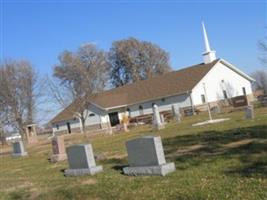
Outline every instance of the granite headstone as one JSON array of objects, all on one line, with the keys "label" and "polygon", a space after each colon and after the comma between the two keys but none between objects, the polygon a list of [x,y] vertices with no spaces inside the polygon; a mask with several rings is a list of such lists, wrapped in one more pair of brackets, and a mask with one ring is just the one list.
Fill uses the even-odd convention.
[{"label": "granite headstone", "polygon": [[245,118],[248,119],[254,119],[254,110],[253,105],[249,105],[245,107]]},{"label": "granite headstone", "polygon": [[13,148],[13,152],[12,156],[15,157],[19,157],[26,156],[28,155],[26,151],[25,152],[25,148],[24,145],[22,141],[16,141],[12,143]]},{"label": "granite headstone", "polygon": [[95,160],[93,152],[92,145],[90,144],[76,144],[78,145],[73,145],[67,148],[67,154],[69,166],[69,167],[70,168],[65,170],[65,175],[68,176],[76,176],[90,174],[88,175],[93,175],[97,173],[102,172],[103,170],[102,166],[96,166]]},{"label": "granite headstone", "polygon": [[132,175],[136,176],[141,175],[159,175],[164,176],[169,173],[175,171],[175,167],[174,163],[166,163],[165,157],[161,140],[161,137],[157,136],[158,137],[150,136],[134,139],[127,142],[126,145],[128,156],[129,167],[123,168],[123,172],[128,175]]}]

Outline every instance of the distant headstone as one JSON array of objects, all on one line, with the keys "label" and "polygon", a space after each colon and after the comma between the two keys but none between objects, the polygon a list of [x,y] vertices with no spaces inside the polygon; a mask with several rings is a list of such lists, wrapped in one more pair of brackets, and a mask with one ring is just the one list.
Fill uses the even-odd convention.
[{"label": "distant headstone", "polygon": [[246,106],[245,111],[245,118],[248,119],[254,119],[254,110],[253,105],[248,105],[250,106]]},{"label": "distant headstone", "polygon": [[179,111],[179,107],[178,109],[175,105],[172,105],[172,112],[173,118],[176,122],[180,122],[181,120],[181,115]]},{"label": "distant headstone", "polygon": [[36,124],[30,124],[32,125],[27,125],[26,128],[26,135],[27,141],[30,145],[31,144],[38,142],[36,128]]},{"label": "distant headstone", "polygon": [[92,145],[90,144],[80,144],[78,145],[73,145],[67,148],[67,154],[69,166],[69,167],[70,168],[65,170],[65,175],[68,176],[77,176],[89,174],[89,175],[93,175],[97,173],[102,172],[103,170],[102,166],[96,166],[95,160],[93,152]]},{"label": "distant headstone", "polygon": [[13,147],[13,152],[12,156],[17,157],[27,156],[28,155],[26,151],[25,152],[25,148],[24,145],[22,141],[16,141],[12,143]]},{"label": "distant headstone", "polygon": [[165,124],[165,119],[163,114],[160,114],[161,123],[164,124]]},{"label": "distant headstone", "polygon": [[66,160],[67,156],[65,150],[64,140],[64,136],[54,136],[52,139],[51,144],[52,142],[52,151],[53,153],[50,159],[52,163],[53,162],[56,162]]},{"label": "distant headstone", "polygon": [[162,123],[160,115],[158,108],[159,107],[155,104],[154,106],[153,104],[153,128],[156,130],[164,129],[165,128],[164,123]]},{"label": "distant headstone", "polygon": [[140,138],[134,139],[127,142],[126,145],[128,155],[129,167],[123,168],[123,172],[128,175],[132,175],[136,176],[141,175],[159,175],[164,176],[169,173],[175,171],[175,167],[174,163],[166,163],[165,157],[161,140],[161,137],[148,136]]}]

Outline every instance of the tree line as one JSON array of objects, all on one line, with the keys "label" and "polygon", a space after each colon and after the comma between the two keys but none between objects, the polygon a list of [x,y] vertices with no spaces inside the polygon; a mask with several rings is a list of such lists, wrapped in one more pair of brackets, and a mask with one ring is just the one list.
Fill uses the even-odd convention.
[{"label": "tree line", "polygon": [[[110,50],[106,52],[91,43],[83,44],[75,51],[66,50],[59,54],[58,59],[58,63],[53,68],[53,77],[45,78],[38,76],[33,66],[29,61],[8,59],[1,63],[0,68],[0,127],[7,125],[15,128],[24,136],[24,126],[34,122],[34,117],[37,111],[38,103],[38,98],[43,98],[42,95],[47,95],[49,99],[45,101],[46,103],[52,101],[64,108],[72,102],[77,100],[77,112],[73,113],[74,117],[80,120],[84,132],[84,125],[87,114],[86,109],[90,103],[89,96],[94,95],[108,88],[117,87],[132,83],[172,71],[171,70],[169,58],[169,54],[157,45],[150,42],[139,40],[135,38],[130,38],[113,42]],[[46,93],[42,92],[45,88]]]}]

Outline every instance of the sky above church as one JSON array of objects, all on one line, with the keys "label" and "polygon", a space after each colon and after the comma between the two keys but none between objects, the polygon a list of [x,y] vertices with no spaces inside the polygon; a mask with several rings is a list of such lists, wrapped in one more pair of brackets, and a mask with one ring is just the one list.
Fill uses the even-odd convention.
[{"label": "sky above church", "polygon": [[204,44],[201,26],[201,21],[205,21],[211,48],[217,51],[217,57],[223,58],[234,64],[246,72],[250,73],[254,70],[262,68],[261,64],[258,59],[259,53],[257,45],[258,41],[264,38],[267,15],[266,1],[251,0],[247,1],[236,0],[230,1],[215,1],[205,0],[201,1],[147,0],[128,1],[102,0],[64,0],[60,1],[44,0],[0,0],[1,4],[1,58],[24,58],[31,61],[41,74],[52,74],[52,68],[57,62],[58,55],[65,50],[75,51],[82,43],[92,42],[105,50],[109,49],[113,41],[133,37],[155,43],[170,53],[171,63],[174,70],[202,62],[202,53],[204,49]]}]

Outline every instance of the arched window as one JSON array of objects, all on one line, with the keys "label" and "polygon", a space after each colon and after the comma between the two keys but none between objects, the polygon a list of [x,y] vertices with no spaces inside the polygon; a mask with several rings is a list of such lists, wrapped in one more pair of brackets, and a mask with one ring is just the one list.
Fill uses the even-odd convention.
[{"label": "arched window", "polygon": [[93,113],[89,114],[89,117],[94,117],[95,115],[96,114]]},{"label": "arched window", "polygon": [[139,114],[142,115],[144,114],[143,107],[141,104],[139,107]]}]

